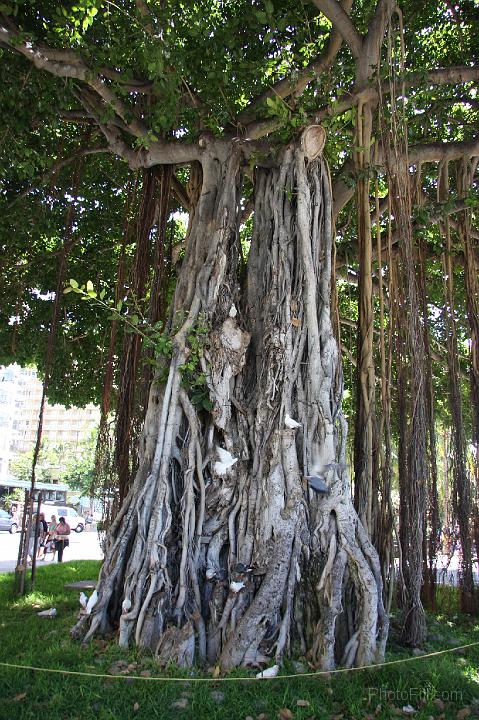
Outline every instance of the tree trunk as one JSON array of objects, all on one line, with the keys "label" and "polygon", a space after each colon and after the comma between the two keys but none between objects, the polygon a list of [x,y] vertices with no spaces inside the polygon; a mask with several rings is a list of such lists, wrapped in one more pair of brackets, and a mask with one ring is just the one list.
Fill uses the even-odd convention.
[{"label": "tree trunk", "polygon": [[[119,642],[153,648],[161,661],[187,665],[198,659],[228,671],[236,666],[261,664],[273,656],[279,662],[293,644],[324,669],[339,663],[363,665],[383,658],[389,624],[382,605],[382,581],[377,555],[354,511],[345,459],[346,424],[341,413],[342,378],[340,362],[330,320],[330,289],[332,244],[330,176],[326,164],[320,156],[324,132],[314,127],[304,132],[301,145],[285,148],[275,159],[275,166],[256,170],[254,229],[244,288],[239,283],[242,144],[212,144],[204,154],[202,187],[176,289],[171,319],[172,353],[167,380],[152,385],[138,473],[111,531],[98,586],[98,601],[91,616],[82,618],[72,632],[87,641],[95,633],[119,626]],[[302,476],[321,472],[330,489],[327,495],[314,494]],[[229,465],[217,448],[238,459]],[[302,425],[286,427],[287,414]]]}]

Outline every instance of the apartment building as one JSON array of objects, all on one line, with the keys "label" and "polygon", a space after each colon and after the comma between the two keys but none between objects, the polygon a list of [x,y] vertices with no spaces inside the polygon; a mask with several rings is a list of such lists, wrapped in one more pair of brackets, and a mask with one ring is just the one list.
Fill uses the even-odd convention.
[{"label": "apartment building", "polygon": [[[11,462],[17,455],[33,449],[36,439],[39,412],[42,393],[42,384],[38,378],[36,370],[32,368],[22,368],[17,365],[11,365],[7,367],[0,367],[0,481],[12,479]],[[66,408],[61,405],[52,405],[46,403],[43,422],[43,438],[52,445],[67,444],[72,448],[78,447],[90,434],[99,419],[99,409],[92,404],[84,408]]]}]

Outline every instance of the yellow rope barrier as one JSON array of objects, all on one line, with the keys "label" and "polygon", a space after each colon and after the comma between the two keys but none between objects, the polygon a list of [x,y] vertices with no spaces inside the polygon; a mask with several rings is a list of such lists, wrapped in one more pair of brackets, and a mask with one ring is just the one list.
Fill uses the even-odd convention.
[{"label": "yellow rope barrier", "polygon": [[422,660],[474,647],[479,646],[479,640],[472,643],[430,653],[401,659],[393,660],[367,666],[335,669],[330,671],[317,671],[308,673],[288,674],[271,677],[220,677],[216,678],[210,677],[158,677],[127,675],[117,675],[105,673],[92,673],[81,671],[75,671],[53,668],[46,668],[12,663],[0,662],[0,667],[66,675],[84,677],[94,677],[102,679],[119,679],[144,681],[150,682],[209,683],[234,682],[253,682],[271,680],[277,681],[327,676],[344,673],[374,670],[384,667]]}]

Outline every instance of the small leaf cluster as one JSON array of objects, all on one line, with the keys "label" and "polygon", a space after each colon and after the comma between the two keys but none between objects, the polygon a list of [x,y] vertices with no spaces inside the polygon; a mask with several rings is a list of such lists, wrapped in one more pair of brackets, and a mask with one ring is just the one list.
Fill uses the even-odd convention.
[{"label": "small leaf cluster", "polygon": [[209,393],[205,375],[201,366],[201,361],[203,354],[204,347],[208,333],[208,328],[202,316],[200,316],[197,323],[187,336],[187,360],[179,367],[182,377],[182,386],[187,390],[193,405],[199,409],[210,411],[213,407],[209,397]]},{"label": "small leaf cluster", "polygon": [[123,299],[116,301],[112,298],[107,298],[107,289],[105,288],[98,292],[95,288],[92,281],[88,280],[86,284],[80,285],[75,279],[71,278],[68,285],[64,290],[64,295],[73,292],[80,296],[81,300],[93,302],[111,314],[111,318],[121,321],[126,327],[126,331],[138,333],[142,338],[146,347],[153,349],[154,355],[152,362],[156,367],[160,358],[171,357],[172,351],[172,341],[168,334],[164,332],[162,321],[151,324],[141,313],[138,302],[133,298],[133,308]]}]

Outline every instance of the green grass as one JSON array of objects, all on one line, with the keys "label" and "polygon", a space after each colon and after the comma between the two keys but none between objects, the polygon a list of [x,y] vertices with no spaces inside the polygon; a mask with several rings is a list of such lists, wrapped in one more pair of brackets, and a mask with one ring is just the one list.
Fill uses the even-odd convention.
[{"label": "green grass", "polygon": [[[248,716],[255,718],[262,713],[271,720],[276,720],[280,709],[289,707],[295,720],[338,718],[364,718],[369,715],[380,719],[398,717],[397,709],[409,704],[418,710],[414,717],[421,720],[433,717],[455,718],[458,711],[479,699],[479,648],[471,648],[463,655],[454,653],[375,670],[369,670],[334,676],[329,679],[301,677],[263,682],[216,682],[197,684],[191,681],[193,677],[201,677],[201,673],[179,673],[186,679],[182,683],[139,681],[123,677],[112,679],[51,674],[0,667],[0,718],[47,720],[154,718],[165,719],[243,720]],[[13,578],[11,574],[0,575],[0,660],[5,662],[94,673],[108,673],[118,660],[131,663],[130,674],[148,673],[150,677],[163,675],[151,655],[133,650],[126,652],[120,650],[114,642],[95,641],[85,648],[70,639],[69,633],[79,609],[78,592],[64,589],[65,582],[97,577],[99,563],[92,561],[77,561],[39,568],[35,592],[19,600],[12,597]],[[479,640],[478,620],[443,615],[430,618],[431,651]],[[387,659],[410,658],[410,653],[394,644],[394,633]],[[59,611],[56,619],[37,618],[36,611],[53,606]],[[443,711],[433,701],[438,698],[446,700]],[[308,701],[306,708],[297,706],[297,700]],[[178,702],[187,701],[185,708],[174,706]],[[172,668],[165,676],[180,674]],[[294,670],[288,665],[283,672]]]}]

